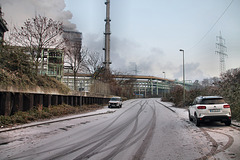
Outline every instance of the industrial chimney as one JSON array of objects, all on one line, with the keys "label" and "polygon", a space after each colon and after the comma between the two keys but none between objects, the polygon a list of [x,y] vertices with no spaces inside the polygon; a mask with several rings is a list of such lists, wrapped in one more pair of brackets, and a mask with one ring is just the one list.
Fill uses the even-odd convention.
[{"label": "industrial chimney", "polygon": [[102,62],[105,64],[105,68],[108,72],[110,69],[110,63],[111,65],[110,58],[110,34],[111,36],[110,27],[110,20],[111,22],[110,17],[110,0],[106,0],[105,5],[106,3],[106,12],[105,27],[105,34],[104,32],[105,38],[105,47],[103,49],[105,52],[105,62]]}]

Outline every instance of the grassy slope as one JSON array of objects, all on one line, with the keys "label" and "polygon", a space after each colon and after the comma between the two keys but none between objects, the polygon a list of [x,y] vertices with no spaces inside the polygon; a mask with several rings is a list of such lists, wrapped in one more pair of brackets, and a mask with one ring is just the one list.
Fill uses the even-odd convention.
[{"label": "grassy slope", "polygon": [[9,90],[10,87],[12,92],[12,90],[21,91],[33,91],[37,88],[42,92],[52,92],[50,91],[66,94],[70,91],[68,87],[63,84],[55,79],[47,76],[41,76],[36,74],[36,70],[34,68],[34,64],[31,60],[30,56],[26,54],[22,51],[22,48],[18,48],[9,46],[0,46],[0,90]]}]

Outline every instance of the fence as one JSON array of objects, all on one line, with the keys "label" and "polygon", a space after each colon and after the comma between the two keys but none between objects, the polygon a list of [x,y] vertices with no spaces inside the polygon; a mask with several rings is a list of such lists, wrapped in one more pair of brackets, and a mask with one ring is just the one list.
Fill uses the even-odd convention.
[{"label": "fence", "polygon": [[52,105],[56,105],[67,104],[73,106],[78,106],[94,104],[98,104],[100,105],[107,104],[109,100],[109,98],[97,97],[87,97],[83,96],[67,95],[47,94],[30,93],[16,92],[0,92],[0,115],[11,115],[18,111],[27,111],[31,109],[35,106],[37,106],[41,105],[44,107],[49,107]]}]

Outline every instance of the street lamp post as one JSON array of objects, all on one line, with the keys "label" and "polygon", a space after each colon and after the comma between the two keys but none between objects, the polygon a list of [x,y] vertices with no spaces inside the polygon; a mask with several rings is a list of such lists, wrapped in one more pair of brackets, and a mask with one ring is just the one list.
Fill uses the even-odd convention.
[{"label": "street lamp post", "polygon": [[178,50],[182,52],[183,52],[183,108],[185,105],[185,73],[184,60],[184,50],[182,49]]},{"label": "street lamp post", "polygon": [[[165,89],[165,84],[163,84],[163,97],[165,97],[165,91],[166,87]],[[163,71],[164,79],[166,79],[165,71],[164,73]],[[164,83],[165,83],[165,82],[164,81]]]}]

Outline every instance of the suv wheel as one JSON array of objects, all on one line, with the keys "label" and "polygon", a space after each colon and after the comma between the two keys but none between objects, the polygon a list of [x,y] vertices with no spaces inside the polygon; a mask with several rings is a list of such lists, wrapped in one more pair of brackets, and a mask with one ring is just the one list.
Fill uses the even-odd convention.
[{"label": "suv wheel", "polygon": [[195,116],[194,121],[195,125],[199,127],[200,125],[200,121],[198,119],[196,113]]},{"label": "suv wheel", "polygon": [[226,127],[227,126],[230,126],[231,125],[231,121],[229,121],[225,122]]},{"label": "suv wheel", "polygon": [[189,116],[189,121],[193,121],[193,119],[192,119],[189,111],[188,110]]}]

